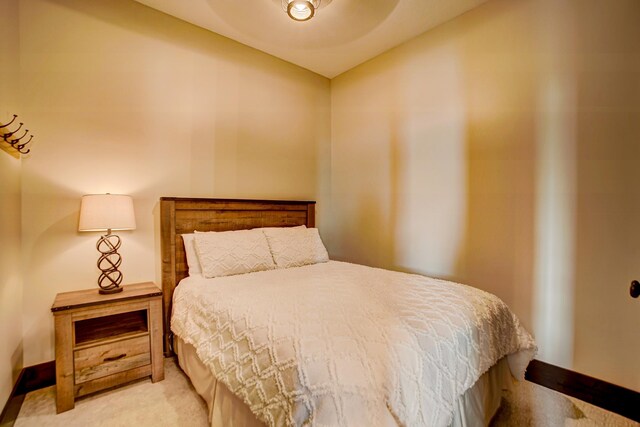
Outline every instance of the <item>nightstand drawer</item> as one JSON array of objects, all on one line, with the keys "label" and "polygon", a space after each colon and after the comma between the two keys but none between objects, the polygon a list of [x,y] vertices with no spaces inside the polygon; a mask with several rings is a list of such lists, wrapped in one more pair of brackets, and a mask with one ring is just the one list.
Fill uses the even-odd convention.
[{"label": "nightstand drawer", "polygon": [[150,364],[151,362],[150,344],[149,335],[137,337],[97,346],[74,351],[75,383],[77,384],[114,374],[138,367]]}]

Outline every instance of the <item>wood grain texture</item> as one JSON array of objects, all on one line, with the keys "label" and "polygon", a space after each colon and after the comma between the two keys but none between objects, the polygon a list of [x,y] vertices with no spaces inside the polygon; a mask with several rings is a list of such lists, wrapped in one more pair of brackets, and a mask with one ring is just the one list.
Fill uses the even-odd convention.
[{"label": "wood grain texture", "polygon": [[125,333],[117,335],[107,338],[99,340],[94,340],[86,343],[82,343],[78,345],[74,346],[74,351],[96,346],[97,345],[101,345],[113,343],[120,341],[124,339],[130,339],[137,338],[142,336],[147,337],[149,336],[149,332],[145,331],[146,332]]},{"label": "wood grain texture", "polygon": [[[147,310],[148,308],[148,299],[144,298],[133,300],[128,299],[122,301],[110,302],[100,305],[93,305],[89,307],[81,306],[78,308],[72,308],[66,311],[72,313],[74,322],[77,322],[104,316],[116,315],[132,311]],[[161,299],[160,295],[148,298],[154,298]]]},{"label": "wood grain texture", "polygon": [[151,362],[150,344],[149,335],[117,341],[74,351],[74,360],[75,382],[77,384],[103,377],[152,363]]},{"label": "wood grain texture", "polygon": [[52,312],[101,304],[108,302],[113,302],[152,296],[157,295],[161,295],[161,290],[152,282],[143,282],[145,283],[131,284],[123,286],[123,291],[115,294],[102,295],[98,293],[98,288],[77,291],[58,293],[51,308]]},{"label": "wood grain texture", "polygon": [[72,330],[72,318],[70,313],[61,313],[55,316],[55,335],[56,375],[56,406],[57,414],[74,408],[74,380]]},{"label": "wood grain texture", "polygon": [[79,397],[99,391],[111,388],[134,380],[150,376],[152,370],[151,365],[147,365],[105,377],[79,384],[75,386],[75,396]]},{"label": "wood grain texture", "polygon": [[134,310],[121,313],[108,315],[82,320],[78,320],[74,322],[75,328],[75,346],[91,343],[92,341],[105,340],[124,335],[137,334],[143,332],[148,332],[147,310],[144,307],[139,310]]},{"label": "wood grain texture", "polygon": [[[170,336],[170,319],[169,315],[172,305],[173,290],[178,282],[176,279],[176,253],[175,214],[175,200],[160,200],[161,232],[161,261],[162,265],[161,270],[162,278],[163,300],[163,329],[164,327],[163,341],[164,355],[168,356],[172,355]],[[181,260],[182,265],[186,263],[186,261]]]},{"label": "wood grain texture", "polygon": [[162,312],[162,302],[157,299],[150,302],[149,318],[150,330],[150,339],[152,363],[152,382],[162,381],[164,377],[163,337]]},{"label": "wood grain texture", "polygon": [[267,227],[285,227],[303,225],[315,228],[315,202],[311,201],[214,199],[161,197],[160,202],[162,279],[163,301],[164,345],[165,356],[173,355],[170,338],[170,323],[173,292],[178,283],[188,275],[188,268],[181,234],[191,233],[195,231],[226,231]]},{"label": "wood grain texture", "polygon": [[8,154],[17,159],[20,159],[20,153],[14,148],[3,140],[0,140],[0,148]]},{"label": "wood grain texture", "polygon": [[121,293],[103,296],[93,289],[58,294],[52,308],[55,320],[56,352],[57,411],[62,412],[73,408],[75,397],[119,385],[125,382],[153,374],[153,382],[164,379],[162,349],[157,343],[162,333],[162,293],[152,282],[124,286]]}]

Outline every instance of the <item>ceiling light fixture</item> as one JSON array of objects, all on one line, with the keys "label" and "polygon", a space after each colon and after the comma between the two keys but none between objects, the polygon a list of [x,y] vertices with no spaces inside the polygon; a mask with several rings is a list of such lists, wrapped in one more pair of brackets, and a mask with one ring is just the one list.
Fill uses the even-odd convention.
[{"label": "ceiling light fixture", "polygon": [[286,11],[290,18],[296,21],[306,21],[312,18],[315,14],[316,9],[320,6],[320,0],[282,0],[282,8]]}]

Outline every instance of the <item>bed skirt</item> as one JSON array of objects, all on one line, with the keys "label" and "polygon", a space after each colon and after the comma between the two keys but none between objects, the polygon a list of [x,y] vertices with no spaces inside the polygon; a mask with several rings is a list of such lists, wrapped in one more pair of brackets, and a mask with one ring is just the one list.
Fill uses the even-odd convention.
[{"label": "bed skirt", "polygon": [[[216,380],[211,372],[200,360],[197,355],[194,347],[175,336],[174,341],[180,367],[190,379],[197,393],[206,401],[209,411],[208,418],[212,427],[264,427],[263,423],[258,420],[243,401],[236,396],[223,384]],[[486,427],[500,406],[502,392],[511,388],[514,380],[506,356],[497,362],[492,368],[480,377],[478,381],[459,398],[454,406],[454,413],[451,427]]]}]

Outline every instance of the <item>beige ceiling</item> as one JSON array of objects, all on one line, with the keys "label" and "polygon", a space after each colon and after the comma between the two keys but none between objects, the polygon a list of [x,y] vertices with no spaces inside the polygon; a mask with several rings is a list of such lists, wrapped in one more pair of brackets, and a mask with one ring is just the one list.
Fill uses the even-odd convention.
[{"label": "beige ceiling", "polygon": [[488,0],[325,0],[312,20],[304,22],[295,22],[288,17],[282,8],[280,0],[135,0],[141,3],[275,56],[327,77],[332,78],[365,61],[483,3]]}]

